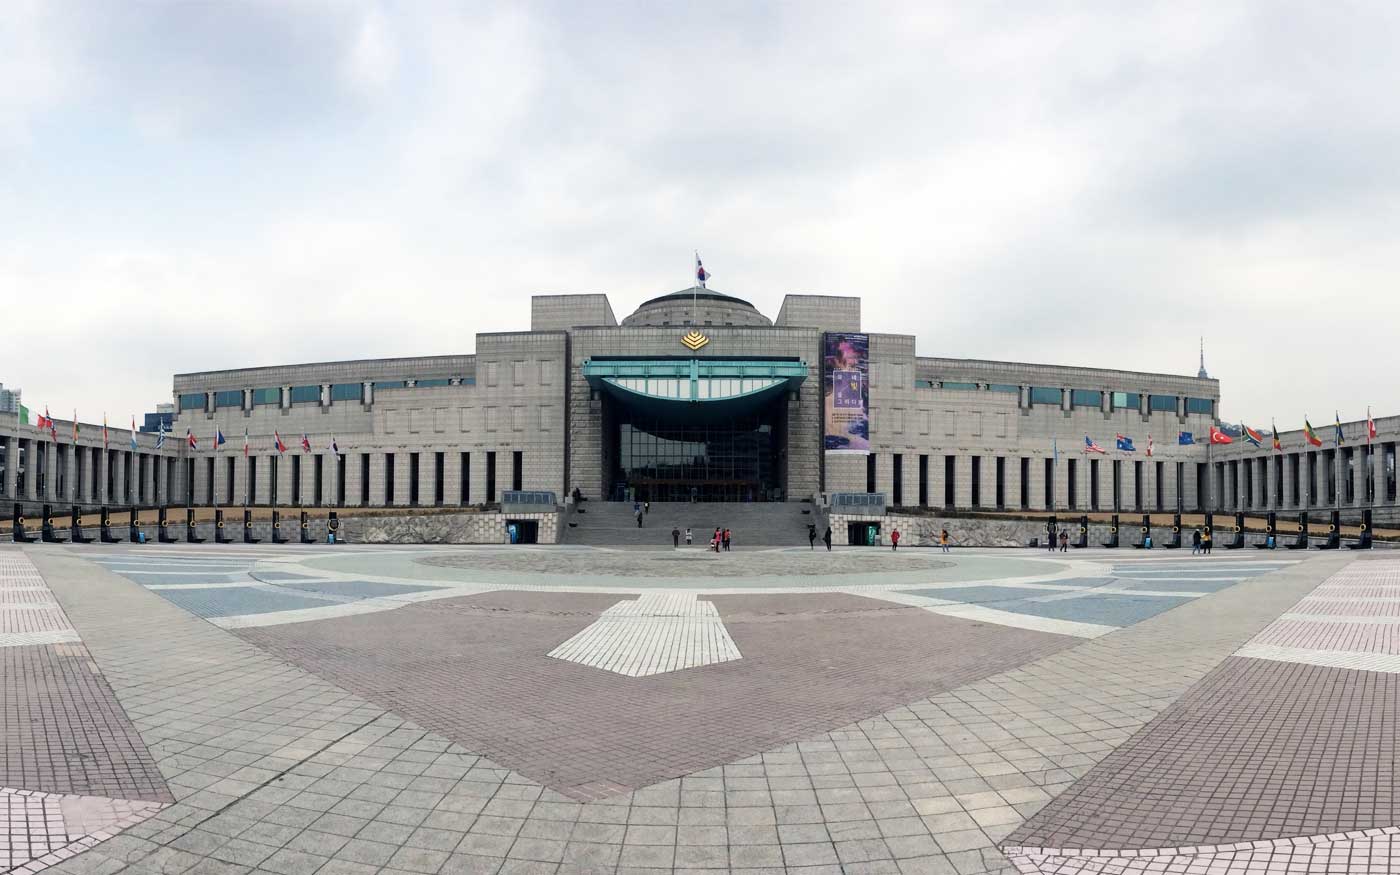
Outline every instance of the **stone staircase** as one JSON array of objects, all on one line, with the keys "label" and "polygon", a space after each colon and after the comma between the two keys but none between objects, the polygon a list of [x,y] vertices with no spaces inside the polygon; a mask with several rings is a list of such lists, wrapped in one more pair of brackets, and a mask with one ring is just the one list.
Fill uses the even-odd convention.
[{"label": "stone staircase", "polygon": [[642,528],[638,529],[630,502],[587,501],[564,514],[562,544],[670,548],[672,527],[680,528],[683,546],[685,528],[691,527],[695,546],[707,545],[715,527],[729,527],[734,546],[807,546],[807,524],[821,524],[813,504],[806,502],[742,503],[706,503],[652,502],[649,514],[644,515]]}]

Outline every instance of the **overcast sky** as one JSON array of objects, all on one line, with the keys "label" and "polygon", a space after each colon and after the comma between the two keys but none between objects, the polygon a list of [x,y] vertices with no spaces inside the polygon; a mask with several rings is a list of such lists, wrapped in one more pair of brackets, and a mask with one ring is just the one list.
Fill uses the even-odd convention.
[{"label": "overcast sky", "polygon": [[1221,380],[1224,417],[1282,427],[1400,410],[1397,276],[1400,266],[1400,4],[1090,3],[690,3],[126,3],[11,0],[0,21],[0,381],[58,416],[122,423],[170,399],[173,372],[335,359],[473,352],[475,332],[527,329],[531,293],[608,292],[619,319],[648,297],[687,287],[698,248],[718,290],[748,299],[771,317],[788,292],[862,295],[866,330],[917,334],[919,353],[1195,374],[1198,335],[1204,334],[1209,372]]}]

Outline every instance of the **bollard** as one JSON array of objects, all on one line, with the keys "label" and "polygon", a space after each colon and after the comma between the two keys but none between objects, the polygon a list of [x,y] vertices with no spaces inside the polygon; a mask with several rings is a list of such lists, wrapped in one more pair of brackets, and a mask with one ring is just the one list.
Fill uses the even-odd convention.
[{"label": "bollard", "polygon": [[169,529],[169,524],[168,511],[165,505],[158,506],[158,541],[161,543],[176,543],[177,539],[170,534]]},{"label": "bollard", "polygon": [[1271,550],[1276,548],[1277,521],[1277,513],[1270,511],[1266,516],[1265,538],[1263,542],[1255,545],[1256,549],[1269,549]]},{"label": "bollard", "polygon": [[276,544],[282,544],[287,543],[287,539],[281,534],[280,525],[280,512],[273,509],[272,516],[272,541]]},{"label": "bollard", "polygon": [[253,526],[251,510],[246,508],[243,512],[243,542],[246,544],[255,544],[260,542],[260,539],[253,537]]},{"label": "bollard", "polygon": [[62,543],[61,539],[58,538],[53,523],[51,505],[45,504],[42,509],[41,541],[48,543]]},{"label": "bollard", "polygon": [[215,514],[215,539],[216,543],[223,544],[231,543],[232,539],[226,534],[225,530],[223,513],[223,509],[216,509]]},{"label": "bollard", "polygon": [[340,524],[337,511],[330,511],[327,524],[328,532],[328,543],[334,544],[340,542],[338,535]]},{"label": "bollard", "polygon": [[1110,539],[1101,545],[1106,548],[1117,548],[1120,546],[1119,523],[1119,515],[1113,514],[1110,530]]},{"label": "bollard", "polygon": [[145,538],[141,530],[141,524],[138,510],[135,506],[129,507],[129,539],[132,544],[145,543]]},{"label": "bollard", "polygon": [[13,504],[13,521],[12,536],[15,543],[31,543],[36,540],[34,536],[26,534],[25,527],[25,519],[23,513],[23,507],[21,503],[17,502]]},{"label": "bollard", "polygon": [[193,507],[187,507],[186,518],[186,542],[195,544],[202,543],[206,540],[197,536],[197,524],[195,518],[195,513]]},{"label": "bollard", "polygon": [[308,513],[304,510],[300,512],[300,542],[303,544],[310,544],[314,543],[310,533],[308,517]]},{"label": "bollard", "polygon": [[1168,541],[1162,546],[1167,549],[1178,549],[1182,547],[1181,524],[1181,514],[1177,513],[1173,515],[1173,520],[1171,530],[1172,534]]},{"label": "bollard", "polygon": [[1083,549],[1088,547],[1088,527],[1089,521],[1087,515],[1083,515],[1079,518],[1078,537],[1074,544],[1075,549]]},{"label": "bollard", "polygon": [[121,539],[114,537],[111,531],[111,522],[109,508],[103,505],[100,509],[100,541],[103,543],[118,543]]},{"label": "bollard", "polygon": [[71,510],[71,516],[70,527],[71,531],[70,540],[73,543],[90,543],[95,539],[83,535],[82,527],[81,512],[78,506],[74,505]]}]

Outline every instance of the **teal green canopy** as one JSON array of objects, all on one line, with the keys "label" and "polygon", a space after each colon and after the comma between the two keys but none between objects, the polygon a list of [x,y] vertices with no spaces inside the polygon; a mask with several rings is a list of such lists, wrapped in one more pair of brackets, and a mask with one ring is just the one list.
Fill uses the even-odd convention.
[{"label": "teal green canopy", "polygon": [[583,373],[592,388],[606,392],[624,403],[649,409],[661,416],[682,416],[700,406],[710,414],[739,414],[758,408],[788,391],[796,391],[808,374],[805,362],[786,360],[651,359],[633,360],[589,360],[584,362]]}]

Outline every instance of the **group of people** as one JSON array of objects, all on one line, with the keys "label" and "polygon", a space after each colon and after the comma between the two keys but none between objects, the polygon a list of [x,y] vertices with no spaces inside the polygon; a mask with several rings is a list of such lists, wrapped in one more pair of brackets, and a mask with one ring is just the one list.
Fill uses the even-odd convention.
[{"label": "group of people", "polygon": [[[729,551],[731,547],[731,532],[728,528],[716,527],[708,547],[716,552]],[[673,546],[678,548],[681,538],[681,532],[677,526],[672,529]],[[693,532],[688,526],[684,533],[684,539],[687,546],[691,546],[693,542]]]},{"label": "group of people", "polygon": [[1192,541],[1192,555],[1199,554],[1207,555],[1211,553],[1213,538],[1210,528],[1204,530],[1197,528],[1193,530]]},{"label": "group of people", "polygon": [[[808,523],[809,548],[814,550],[817,537],[816,526]],[[831,529],[828,525],[822,538],[826,546],[827,551],[830,551],[832,546],[832,533]]]}]

